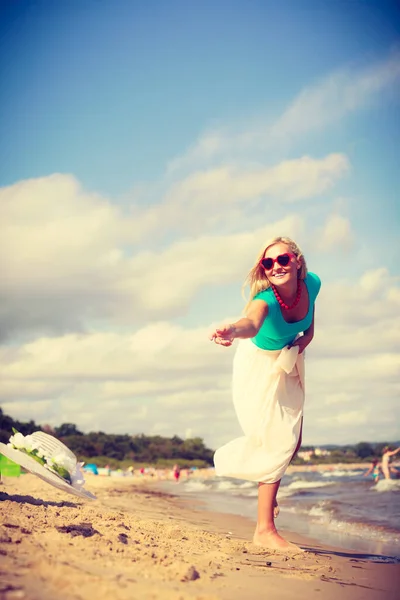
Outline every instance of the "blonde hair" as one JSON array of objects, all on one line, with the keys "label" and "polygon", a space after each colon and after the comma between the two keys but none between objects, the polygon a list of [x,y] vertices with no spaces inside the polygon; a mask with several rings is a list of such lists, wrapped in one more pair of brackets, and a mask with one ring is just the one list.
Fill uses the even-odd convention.
[{"label": "blonde hair", "polygon": [[[255,264],[249,272],[242,287],[242,292],[244,297],[247,302],[243,312],[246,313],[254,297],[260,292],[268,289],[271,285],[260,262],[265,255],[266,250],[272,246],[279,243],[283,243],[287,245],[292,253],[296,256],[297,260],[301,263],[301,267],[298,271],[298,279],[305,279],[307,272],[307,265],[303,253],[297,244],[290,237],[275,237],[267,243],[259,253],[256,260]],[[250,289],[250,294],[248,299],[246,299],[245,290],[248,285]]]}]

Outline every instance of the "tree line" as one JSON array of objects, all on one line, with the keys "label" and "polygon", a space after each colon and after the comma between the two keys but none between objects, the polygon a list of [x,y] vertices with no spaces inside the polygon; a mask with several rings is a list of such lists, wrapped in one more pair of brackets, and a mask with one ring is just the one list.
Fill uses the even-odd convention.
[{"label": "tree line", "polygon": [[[198,437],[184,440],[175,435],[169,438],[158,435],[152,436],[145,435],[111,434],[100,432],[83,433],[73,423],[65,423],[53,428],[48,425],[38,425],[32,419],[28,422],[20,422],[5,414],[0,407],[0,441],[4,443],[8,442],[14,428],[25,435],[41,430],[58,438],[74,452],[80,460],[87,462],[94,462],[99,466],[133,463],[139,464],[166,465],[176,462],[182,466],[192,466],[205,467],[213,465],[213,458],[214,450],[206,447],[202,439]],[[322,456],[312,455],[310,462],[314,464],[325,463],[351,462],[366,461],[381,457],[383,447],[387,445],[398,446],[400,442],[382,443],[361,442],[355,445],[335,446],[321,446],[330,451],[330,455]],[[293,464],[302,464],[305,462],[299,457],[295,457]],[[313,446],[304,446],[301,450],[314,450]]]},{"label": "tree line", "polygon": [[[329,455],[319,455],[311,454],[310,463],[316,464],[333,463],[345,463],[366,462],[371,461],[376,458],[380,460],[384,447],[389,446],[394,448],[399,446],[400,442],[379,442],[375,443],[365,442],[360,442],[351,446],[350,444],[341,446],[335,445],[324,445],[319,448],[329,450]],[[295,464],[303,464],[305,461],[298,457],[292,462]],[[313,451],[315,448],[311,446],[302,446],[301,450],[305,451],[309,450]]]},{"label": "tree line", "polygon": [[212,465],[214,451],[206,447],[202,439],[197,437],[184,440],[176,435],[169,438],[158,435],[152,436],[145,435],[109,434],[102,432],[96,432],[84,433],[78,429],[76,425],[71,423],[66,423],[53,428],[48,425],[40,426],[32,420],[28,422],[21,422],[3,413],[0,407],[0,442],[7,443],[14,428],[24,435],[40,430],[55,436],[76,454],[78,458],[87,462],[96,462],[100,467],[108,463],[112,466],[122,461],[131,463],[168,465],[172,462],[177,462],[182,465],[204,467]]}]

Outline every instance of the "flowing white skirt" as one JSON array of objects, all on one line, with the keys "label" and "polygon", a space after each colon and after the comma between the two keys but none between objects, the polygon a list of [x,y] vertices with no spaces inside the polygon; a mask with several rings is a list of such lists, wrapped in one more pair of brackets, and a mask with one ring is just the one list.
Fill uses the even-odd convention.
[{"label": "flowing white skirt", "polygon": [[218,449],[213,457],[217,475],[259,482],[271,483],[280,480],[289,464],[297,445],[301,431],[304,400],[304,355],[298,353],[298,346],[275,351],[260,350],[251,340],[247,339],[239,342],[234,358],[233,369],[233,402],[239,422],[245,435],[237,438]]}]

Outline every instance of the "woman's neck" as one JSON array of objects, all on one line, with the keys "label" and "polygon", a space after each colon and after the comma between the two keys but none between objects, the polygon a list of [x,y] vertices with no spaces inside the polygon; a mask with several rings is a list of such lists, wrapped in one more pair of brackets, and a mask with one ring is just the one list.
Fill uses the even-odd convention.
[{"label": "woman's neck", "polygon": [[295,297],[297,293],[298,285],[298,281],[290,281],[280,286],[274,286],[282,300],[289,304]]}]

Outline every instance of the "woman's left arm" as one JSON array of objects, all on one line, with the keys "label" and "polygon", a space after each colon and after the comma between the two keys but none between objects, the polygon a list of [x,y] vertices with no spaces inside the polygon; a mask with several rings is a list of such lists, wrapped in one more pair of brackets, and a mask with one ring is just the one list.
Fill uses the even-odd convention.
[{"label": "woman's left arm", "polygon": [[306,347],[310,344],[314,336],[314,324],[315,310],[314,306],[313,312],[313,316],[311,324],[308,329],[304,331],[303,335],[293,342],[289,347],[298,346],[299,348],[299,353],[302,353]]}]

